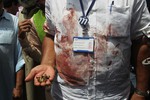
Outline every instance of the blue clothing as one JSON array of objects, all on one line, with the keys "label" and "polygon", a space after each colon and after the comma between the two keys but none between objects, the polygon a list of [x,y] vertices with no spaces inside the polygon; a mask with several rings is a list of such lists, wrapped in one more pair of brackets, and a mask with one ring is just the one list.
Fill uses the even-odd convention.
[{"label": "blue clothing", "polygon": [[17,34],[18,32],[18,18],[15,16],[10,14],[5,11],[4,11],[3,15],[0,18],[0,80],[1,78],[0,85],[0,100],[12,100],[12,92],[15,85],[15,72],[19,70],[24,64],[25,63],[22,57],[21,50],[21,46],[20,46]]}]

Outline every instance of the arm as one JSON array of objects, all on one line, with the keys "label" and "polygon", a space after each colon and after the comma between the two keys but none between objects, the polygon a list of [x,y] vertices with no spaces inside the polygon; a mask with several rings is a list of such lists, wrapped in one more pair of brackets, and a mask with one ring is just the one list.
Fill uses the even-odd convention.
[{"label": "arm", "polygon": [[15,99],[13,100],[18,99],[16,100],[21,99],[22,95],[23,87],[24,73],[24,68],[21,68],[16,74],[16,85],[14,89],[13,90],[13,99]]},{"label": "arm", "polygon": [[[55,25],[52,24],[55,24],[51,22],[53,17],[51,15],[50,6],[51,8],[51,3],[48,2],[50,1],[46,1],[45,10],[46,21],[44,27],[44,31],[47,33],[43,41],[42,50],[42,58],[41,65],[34,67],[26,78],[26,79],[24,80],[29,81],[33,79],[34,79],[34,84],[38,86],[40,85],[41,86],[50,85],[53,79],[54,79],[55,73],[54,67],[55,65],[55,58],[54,43],[55,29]],[[44,75],[50,76],[51,77],[46,77],[46,80],[41,82],[41,81],[38,80]]]},{"label": "arm", "polygon": [[[55,65],[55,58],[54,43],[54,37],[50,35],[46,34],[46,35],[43,41],[42,50],[42,59],[41,64],[33,68],[29,74],[26,78],[25,80],[28,81],[32,80],[33,78],[34,80],[34,84],[37,86],[41,86],[50,85],[53,79],[54,79],[55,73],[54,67]],[[44,75],[50,76],[46,81],[40,82],[38,81],[37,77],[39,77],[43,76]]]},{"label": "arm", "polygon": [[42,49],[42,55],[43,53],[42,58],[41,64],[47,64],[53,67],[54,67],[55,63],[55,57],[54,44],[54,36],[47,34],[46,35],[43,42]]},{"label": "arm", "polygon": [[13,99],[16,100],[14,99],[20,100],[22,96],[23,87],[24,73],[24,68],[25,62],[23,58],[22,51],[22,49],[19,41],[17,37],[16,49],[15,52],[15,58],[16,68],[15,72],[16,70],[15,76],[16,74],[15,79],[15,85],[13,91]]},{"label": "arm", "polygon": [[[148,89],[149,84],[148,83],[150,79],[150,74],[149,73],[150,69],[149,71],[148,67],[144,66],[142,63],[142,61],[149,57],[150,57],[150,46],[146,43],[144,43],[140,45],[138,54],[137,55],[137,63],[136,70],[137,80],[137,84],[136,88],[142,91],[146,92]],[[150,65],[149,66],[150,68]]]},{"label": "arm", "polygon": [[[140,39],[133,41],[133,46],[132,51],[134,58],[132,60],[134,59],[134,65],[136,70],[136,74],[137,80],[136,82],[137,86],[136,84],[136,89],[142,91],[144,93],[146,93],[149,87],[150,75],[150,65],[148,66],[144,66],[142,63],[142,61],[149,57],[150,57],[150,46],[147,39],[142,37]],[[133,95],[131,100],[145,100],[145,97],[135,92],[134,95]]]},{"label": "arm", "polygon": [[[148,85],[149,85],[148,81],[150,80],[149,77],[150,79],[149,71],[148,67],[145,67],[142,63],[142,61],[148,57],[150,57],[150,52],[149,45],[146,38],[143,38],[143,36],[142,32],[145,32],[143,33],[148,34],[150,29],[150,19],[148,11],[145,0],[134,0],[134,4],[132,12],[133,12],[132,15],[131,32],[132,33],[131,35],[132,39],[134,39],[133,43],[132,54],[134,56],[132,59],[132,61],[134,57],[134,64],[134,65],[136,72],[136,89],[137,89],[144,92],[145,94],[148,89]],[[138,94],[140,93],[135,92],[132,97],[131,100],[145,100],[145,97],[141,95]],[[140,38],[138,37],[141,36]]]}]

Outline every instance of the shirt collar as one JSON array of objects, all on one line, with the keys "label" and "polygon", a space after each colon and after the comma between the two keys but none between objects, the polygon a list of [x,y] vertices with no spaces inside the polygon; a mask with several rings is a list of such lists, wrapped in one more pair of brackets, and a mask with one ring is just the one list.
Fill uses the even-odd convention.
[{"label": "shirt collar", "polygon": [[9,20],[11,19],[10,15],[5,11],[7,10],[4,10],[2,16],[1,15],[0,19],[4,19]]}]

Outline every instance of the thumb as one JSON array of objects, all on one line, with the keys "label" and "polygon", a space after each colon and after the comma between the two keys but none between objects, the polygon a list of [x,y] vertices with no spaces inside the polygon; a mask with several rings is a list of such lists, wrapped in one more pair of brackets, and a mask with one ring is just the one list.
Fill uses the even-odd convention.
[{"label": "thumb", "polygon": [[28,82],[34,79],[35,75],[39,72],[38,71],[37,67],[35,67],[29,72],[30,73],[26,76],[25,81]]},{"label": "thumb", "polygon": [[30,72],[25,79],[26,82],[28,82],[34,79],[35,76],[37,72],[35,68],[33,68]]},{"label": "thumb", "polygon": [[41,75],[44,73],[44,69],[45,68],[41,67],[41,65],[37,65],[39,66],[34,67],[30,72],[25,79],[26,82],[28,82],[34,79],[35,76],[38,75],[40,76]]}]

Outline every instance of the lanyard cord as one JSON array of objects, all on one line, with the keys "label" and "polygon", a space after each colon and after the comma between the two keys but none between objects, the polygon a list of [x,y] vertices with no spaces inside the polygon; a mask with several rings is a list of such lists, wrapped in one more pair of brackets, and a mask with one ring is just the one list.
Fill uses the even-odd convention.
[{"label": "lanyard cord", "polygon": [[85,16],[84,8],[82,0],[78,0],[80,1],[80,4],[82,11],[84,18],[86,15],[86,18],[94,5],[96,0],[93,0]]}]

